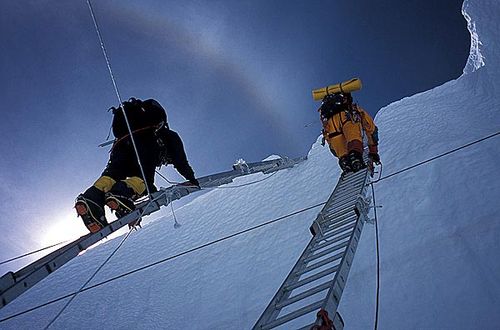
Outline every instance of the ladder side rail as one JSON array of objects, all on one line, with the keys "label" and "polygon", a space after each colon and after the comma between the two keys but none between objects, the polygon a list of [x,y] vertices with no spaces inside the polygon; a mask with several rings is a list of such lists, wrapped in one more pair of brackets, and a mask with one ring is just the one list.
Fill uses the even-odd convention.
[{"label": "ladder side rail", "polygon": [[[56,254],[51,255],[51,259],[46,259],[46,262],[42,265],[38,263],[36,268],[22,278],[16,280],[14,284],[9,287],[4,289],[0,295],[0,308],[2,308],[43,279],[75,257],[80,253],[112,233],[126,225],[138,219],[143,212],[147,215],[160,209],[160,201],[155,204],[146,203],[132,213],[113,222],[96,233],[86,235],[73,243],[77,242],[77,244],[70,244]],[[158,197],[162,192],[153,193],[153,197]],[[161,204],[168,204],[169,199],[164,199]],[[172,199],[177,199],[176,196],[172,196]]]},{"label": "ladder side rail", "polygon": [[[21,280],[25,276],[31,273],[39,268],[44,266],[45,264],[49,262],[62,253],[76,245],[77,245],[83,240],[93,234],[89,233],[79,238],[52,252],[37,260],[26,266],[14,273],[13,272],[13,277],[15,281]],[[0,292],[3,291],[2,286],[0,286]]]},{"label": "ladder side rail", "polygon": [[[279,301],[289,298],[293,290],[283,290],[287,287],[296,283],[302,274],[300,269],[305,267],[310,260],[308,260],[310,255],[316,244],[318,244],[321,240],[321,231],[315,231],[311,230],[313,237],[284,281],[252,329],[262,329],[266,324],[275,319],[281,310],[275,307]],[[312,228],[316,222],[317,225],[324,220],[325,214],[329,213],[326,210],[334,203],[337,196],[338,191],[342,189],[345,185],[350,183],[352,181],[347,181],[339,180],[336,186],[322,209],[318,214],[311,227]]]},{"label": "ladder side rail", "polygon": [[[317,241],[315,233],[294,266],[283,282],[282,284],[262,314],[257,321],[253,328],[254,329],[260,329],[273,318],[276,318],[277,314],[279,314],[280,310],[275,311],[275,305],[283,298],[284,292],[283,293],[285,286],[292,284],[287,281],[297,282],[298,278],[291,280],[294,275],[301,267],[305,267],[304,259],[305,261],[309,255],[309,251],[313,248]],[[335,189],[331,194],[327,202],[323,207],[321,211],[319,212],[315,221],[322,218],[322,213],[328,206],[330,201],[331,203],[335,195],[335,190],[342,184],[338,182]],[[288,297],[291,293],[291,291],[288,291]]]},{"label": "ladder side rail", "polygon": [[286,287],[293,283],[295,283],[299,280],[296,276],[297,271],[304,267],[305,265],[304,259],[308,256],[309,250],[313,247],[314,243],[314,238],[312,238],[298,259],[294,266],[285,279],[282,283],[280,287],[275,294],[266,308],[257,321],[253,328],[254,330],[261,329],[268,323],[276,318],[279,313],[280,313],[281,309],[276,309],[276,304],[284,298],[285,300],[289,297],[293,290],[285,290]]},{"label": "ladder side rail", "polygon": [[[137,220],[141,215],[146,216],[160,209],[161,206],[167,206],[171,201],[179,199],[199,189],[194,187],[178,185],[162,189],[152,194],[152,199],[143,201],[137,205],[137,209],[128,215],[117,220],[111,223],[97,233],[89,233],[47,255],[16,272],[8,272],[1,277],[0,298],[0,309],[50,274],[78,255],[81,251],[85,250],[110,234],[127,225]],[[209,182],[216,178],[216,180],[224,179],[232,181],[236,177],[249,174],[240,172],[241,171],[233,170],[200,178],[200,182]],[[264,169],[270,169],[275,167],[281,160],[264,161]]]},{"label": "ladder side rail", "polygon": [[322,210],[319,212],[316,218],[313,222],[310,227],[310,232],[314,237],[317,232],[321,232],[324,226],[323,225],[331,213],[329,210],[331,206],[335,204],[335,200],[339,191],[340,191],[351,181],[344,181],[344,178],[341,177],[338,182]]},{"label": "ladder side rail", "polygon": [[[336,313],[344,289],[346,284],[360,237],[364,222],[366,217],[361,213],[358,219],[356,227],[349,242],[345,255],[340,264],[339,270],[336,272],[333,284],[324,300],[322,308],[327,311],[329,315]],[[316,324],[320,325],[320,320],[317,318]]]},{"label": "ladder side rail", "polygon": [[197,179],[202,187],[206,188],[218,186],[224,184],[230,183],[237,177],[253,174],[257,172],[263,172],[266,174],[277,171],[287,168],[292,167],[306,158],[296,158],[298,159],[283,164],[283,160],[281,159],[266,161],[261,162],[249,163],[249,172],[244,172],[237,170],[228,171],[199,178]]},{"label": "ladder side rail", "polygon": [[[23,280],[22,278],[37,270],[38,268],[43,267],[49,262],[75,245],[77,245],[83,240],[93,235],[91,232],[70,243],[58,249],[43,257],[24,267],[15,273],[11,272],[7,272],[2,278],[0,289],[0,293],[6,290],[8,286],[15,284],[15,282]],[[231,181],[236,177],[243,174],[238,171],[233,170],[214,175],[201,178],[201,180],[209,180],[215,176],[219,178],[227,178]],[[153,199],[161,194],[173,189],[176,185],[157,192],[152,195]],[[140,208],[148,203],[148,199],[137,206]],[[190,192],[195,191],[193,190],[181,195],[186,195]],[[180,189],[178,186],[176,190]],[[126,222],[123,226],[127,224]]]},{"label": "ladder side rail", "polygon": [[[349,273],[359,241],[362,231],[365,220],[366,222],[369,206],[363,197],[366,195],[369,170],[365,171],[366,176],[364,180],[360,197],[356,203],[355,209],[357,215],[356,226],[349,241],[344,257],[339,265],[339,269],[334,278],[332,286],[325,297],[322,309],[326,310],[329,315],[337,315],[337,309],[348,278]],[[315,324],[317,325],[321,325],[321,319],[317,317]]]},{"label": "ladder side rail", "polygon": [[[330,282],[329,290],[324,299],[320,300],[319,306],[323,306],[331,300],[332,290],[338,286],[339,279],[347,279],[346,269],[348,273],[354,254],[353,245],[357,246],[364,219],[362,212],[367,212],[367,208],[363,206],[366,200],[362,197],[366,194],[366,183],[369,171],[365,171],[341,178],[327,202],[319,213],[311,227],[313,237],[294,267],[257,322],[253,329],[270,329],[293,320],[302,315],[314,304],[289,313],[278,318],[279,314],[284,307],[319,290],[320,286],[312,288],[290,299],[293,291],[305,284],[334,272],[334,278]],[[311,262],[312,253],[321,245],[324,230],[331,225],[345,220],[332,216],[350,212],[357,218],[351,229],[347,228],[348,234],[339,236],[349,238],[348,242],[340,244],[346,247],[339,254],[332,256],[331,261],[341,259],[340,263],[308,278],[303,279],[302,284],[297,280],[303,275],[307,265]],[[357,199],[342,202],[343,206],[339,205],[338,198],[343,199],[346,193],[350,193],[356,191]],[[336,317],[335,324],[339,330],[343,328],[343,323],[339,322],[335,305],[335,311],[330,313]],[[324,252],[328,254],[337,250],[340,246],[334,246],[332,251]],[[328,260],[319,265],[326,266]],[[353,206],[343,207],[351,202]],[[339,300],[342,293],[340,290]],[[339,210],[339,207],[345,211]]]},{"label": "ladder side rail", "polygon": [[35,262],[37,267],[31,267],[31,272],[16,280],[13,284],[8,287],[3,289],[0,296],[0,308],[6,305],[40,281],[75,257],[80,253],[117,230],[132,222],[137,220],[142,215],[148,215],[160,209],[160,206],[167,205],[171,201],[182,197],[188,194],[190,190],[196,190],[188,187],[174,187],[159,191],[152,194],[153,200],[152,204],[146,201],[138,205],[137,209],[128,215],[117,220],[111,223],[98,232],[85,235],[79,239],[52,253],[49,257],[44,259],[44,263]]},{"label": "ladder side rail", "polygon": [[[83,241],[92,236],[97,235],[101,237],[101,238],[107,236],[102,233],[89,233],[75,240],[37,260],[21,269],[13,274],[15,281],[20,281],[24,277],[35,271],[39,268],[44,267],[48,263],[58,256],[62,254],[76,245],[80,245]],[[113,232],[127,224],[120,220],[122,219],[118,219],[110,224]],[[165,190],[153,193],[153,197],[158,198]],[[138,209],[148,204],[148,200],[138,205]],[[118,224],[122,224],[118,228],[114,228]],[[0,291],[5,291],[1,286]],[[9,272],[8,274],[13,272]]]}]

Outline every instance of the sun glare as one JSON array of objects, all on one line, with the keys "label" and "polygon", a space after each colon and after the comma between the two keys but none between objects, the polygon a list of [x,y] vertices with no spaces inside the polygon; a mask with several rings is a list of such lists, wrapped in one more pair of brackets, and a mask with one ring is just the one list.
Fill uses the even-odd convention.
[{"label": "sun glare", "polygon": [[81,220],[77,217],[75,212],[73,210],[54,214],[52,218],[47,220],[45,223],[49,223],[50,225],[44,228],[40,236],[40,245],[46,246],[69,240],[74,240],[87,233],[88,233]]}]

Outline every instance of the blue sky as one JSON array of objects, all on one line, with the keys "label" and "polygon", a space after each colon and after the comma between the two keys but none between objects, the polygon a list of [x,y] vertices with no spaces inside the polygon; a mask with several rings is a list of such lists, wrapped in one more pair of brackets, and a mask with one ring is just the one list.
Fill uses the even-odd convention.
[{"label": "blue sky", "polygon": [[[310,90],[354,77],[361,77],[365,86],[354,97],[361,105],[373,114],[382,106],[458,77],[461,73],[469,53],[470,37],[460,11],[461,1],[443,1],[428,3],[414,0],[404,1],[190,1],[95,1],[94,6],[122,97],[156,98],[166,107],[171,128],[180,133],[195,173],[200,176],[229,169],[238,157],[254,162],[274,153],[295,157],[305,155],[319,134],[320,125]],[[0,14],[0,59],[2,111],[0,149],[2,156],[0,160],[0,260],[86,232],[72,210],[74,198],[99,176],[107,160],[107,150],[96,147],[106,139],[112,117],[106,110],[117,102],[87,6],[85,1],[48,1],[4,1]],[[163,171],[170,179],[179,179],[172,170]]]}]

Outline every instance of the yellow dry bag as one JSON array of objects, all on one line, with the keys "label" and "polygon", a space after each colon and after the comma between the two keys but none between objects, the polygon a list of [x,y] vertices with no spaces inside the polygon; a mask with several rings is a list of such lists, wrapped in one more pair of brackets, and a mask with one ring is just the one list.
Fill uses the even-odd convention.
[{"label": "yellow dry bag", "polygon": [[352,79],[335,85],[331,85],[323,88],[313,90],[312,92],[314,101],[322,100],[326,95],[342,92],[340,93],[349,93],[355,91],[360,90],[362,86],[361,80],[358,78],[354,78]]}]

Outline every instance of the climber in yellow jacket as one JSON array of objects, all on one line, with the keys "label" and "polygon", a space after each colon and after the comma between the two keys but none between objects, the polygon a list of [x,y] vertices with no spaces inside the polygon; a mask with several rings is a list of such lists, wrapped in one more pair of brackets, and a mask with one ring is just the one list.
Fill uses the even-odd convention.
[{"label": "climber in yellow jacket", "polygon": [[378,130],[371,116],[358,105],[354,103],[350,93],[336,93],[326,95],[323,99],[322,104],[318,110],[323,126],[323,141],[327,141],[331,151],[339,160],[339,165],[343,172],[356,172],[366,167],[363,157],[363,130],[366,134],[368,145],[370,158],[375,164],[380,164],[380,158],[378,154]]}]

